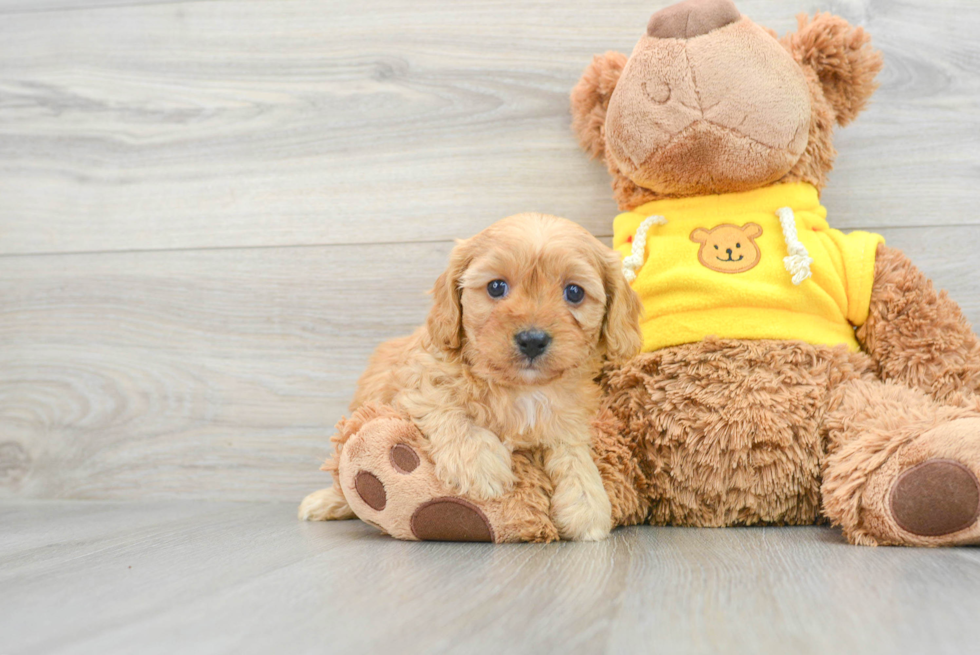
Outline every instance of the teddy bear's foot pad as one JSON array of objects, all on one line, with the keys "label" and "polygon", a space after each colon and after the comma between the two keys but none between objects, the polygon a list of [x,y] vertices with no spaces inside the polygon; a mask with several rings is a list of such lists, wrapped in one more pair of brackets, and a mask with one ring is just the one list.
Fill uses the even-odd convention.
[{"label": "teddy bear's foot pad", "polygon": [[890,496],[891,512],[894,520],[904,531],[921,536],[942,536],[963,530],[974,524],[980,516],[980,482],[972,471],[961,463],[946,459],[930,459],[903,472],[894,483]]},{"label": "teddy bear's foot pad", "polygon": [[413,423],[390,410],[383,412],[374,409],[363,410],[350,420],[358,428],[344,443],[341,451],[337,479],[351,510],[362,520],[399,539],[440,541],[495,542],[499,535],[494,523],[504,513],[500,502],[481,505],[455,496],[436,478],[432,460],[424,456],[424,438]]},{"label": "teddy bear's foot pad", "polygon": [[480,509],[468,501],[453,497],[443,497],[428,501],[419,506],[412,515],[410,523],[412,532],[418,540],[432,541],[494,542],[494,534],[490,522]]}]

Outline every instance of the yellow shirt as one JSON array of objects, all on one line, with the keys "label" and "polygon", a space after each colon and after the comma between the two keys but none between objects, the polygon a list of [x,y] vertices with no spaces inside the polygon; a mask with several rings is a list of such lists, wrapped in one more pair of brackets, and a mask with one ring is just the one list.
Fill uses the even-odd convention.
[{"label": "yellow shirt", "polygon": [[[828,227],[825,208],[820,205],[817,191],[810,183],[779,184],[747,192],[654,201],[617,216],[614,222],[614,245],[636,276],[631,284],[642,300],[645,312],[641,324],[646,352],[674,345],[696,342],[711,334],[721,338],[799,340],[814,344],[846,344],[853,350],[860,349],[853,330],[867,319],[873,282],[876,247],[885,240],[879,235],[865,232],[843,233]],[[646,248],[634,255],[633,241],[643,242],[636,230],[647,220]]]}]

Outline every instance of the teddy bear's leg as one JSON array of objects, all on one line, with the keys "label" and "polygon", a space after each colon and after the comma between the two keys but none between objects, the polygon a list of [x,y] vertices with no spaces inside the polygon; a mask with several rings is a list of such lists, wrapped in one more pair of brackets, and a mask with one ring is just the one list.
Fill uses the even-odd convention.
[{"label": "teddy bear's leg", "polygon": [[622,421],[611,406],[622,397],[609,396],[604,403],[592,425],[593,432],[592,449],[594,458],[612,507],[612,523],[614,527],[640,524],[646,521],[649,513],[649,500],[640,490],[644,485],[645,479],[634,452],[636,440],[632,438]]},{"label": "teddy bear's leg", "polygon": [[824,512],[835,523],[841,525],[848,540],[855,544],[937,546],[980,544],[980,402],[973,407],[944,406],[921,391],[865,378],[849,382],[834,390],[836,407],[827,414],[824,424],[827,450],[822,486]]},{"label": "teddy bear's leg", "polygon": [[[544,472],[539,458],[519,451],[514,453],[513,464],[519,481],[508,495],[492,501],[477,501],[456,496],[435,477],[433,464],[427,453],[427,442],[415,424],[390,407],[367,405],[356,410],[351,418],[338,424],[337,453],[324,467],[333,473],[336,486],[358,518],[399,539],[420,540],[511,542],[516,541],[552,541],[559,537],[549,516],[551,484]],[[326,495],[335,500],[330,489],[311,494],[301,507],[314,506]]]},{"label": "teddy bear's leg", "polygon": [[960,307],[944,292],[937,291],[931,282],[901,251],[881,245],[876,252],[875,275],[868,318],[856,334],[874,363],[881,379],[892,380],[920,390],[945,404],[966,405],[973,402],[971,396],[980,394],[980,340],[971,328]]}]

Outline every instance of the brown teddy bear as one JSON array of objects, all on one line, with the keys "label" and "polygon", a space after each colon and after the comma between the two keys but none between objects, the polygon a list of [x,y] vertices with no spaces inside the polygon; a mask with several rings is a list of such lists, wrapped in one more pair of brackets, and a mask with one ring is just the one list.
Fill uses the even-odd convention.
[{"label": "brown teddy bear", "polygon": [[[622,213],[614,222],[614,246],[623,253],[624,273],[644,303],[644,353],[624,365],[607,368],[602,379],[604,401],[594,427],[594,455],[611,501],[615,525],[805,525],[827,520],[841,527],[850,543],[934,546],[980,543],[980,343],[956,304],[878,235],[831,230],[818,197],[834,160],[833,129],[850,123],[869,101],[882,60],[864,31],[829,13],[800,19],[798,31],[781,38],[743,17],[730,0],[688,0],[655,13],[630,57],[612,52],[594,58],[572,93],[573,126],[586,150],[607,164]],[[397,538],[544,542],[559,536],[548,515],[551,486],[536,452],[515,452],[514,463],[519,482],[509,494],[489,502],[457,498],[434,475],[424,438],[412,424],[386,407],[352,407],[353,417],[338,424],[337,451],[327,465],[356,515]],[[300,512],[305,519],[346,518],[311,497]],[[364,495],[354,482],[363,470],[376,482]]]}]

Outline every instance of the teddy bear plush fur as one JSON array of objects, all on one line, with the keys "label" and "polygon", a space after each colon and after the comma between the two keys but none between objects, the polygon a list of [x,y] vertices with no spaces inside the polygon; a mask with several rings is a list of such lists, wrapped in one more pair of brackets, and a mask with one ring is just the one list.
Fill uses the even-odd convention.
[{"label": "teddy bear plush fur", "polygon": [[[934,286],[902,253],[880,243],[875,254],[867,316],[854,332],[859,349],[794,340],[705,338],[645,352],[624,365],[607,367],[601,379],[604,401],[594,426],[594,455],[613,507],[614,525],[642,524],[692,526],[837,524],[852,544],[937,546],[980,543],[980,343],[956,304]],[[688,0],[655,13],[631,56],[611,52],[595,57],[571,94],[573,128],[587,152],[607,164],[618,206],[626,212],[654,201],[743,193],[789,183],[805,183],[822,190],[834,160],[833,130],[851,122],[869,102],[882,61],[864,30],[828,13],[800,18],[798,30],[780,39],[741,14],[729,0]],[[544,542],[558,538],[548,514],[551,485],[535,452],[515,452],[514,467],[520,481],[510,493],[491,502],[458,498],[434,476],[423,436],[408,420],[386,407],[352,407],[353,416],[339,425],[335,454],[327,464],[355,515],[398,538]],[[311,496],[300,511],[305,519],[343,518]],[[367,503],[356,479],[363,470],[372,473]]]}]

